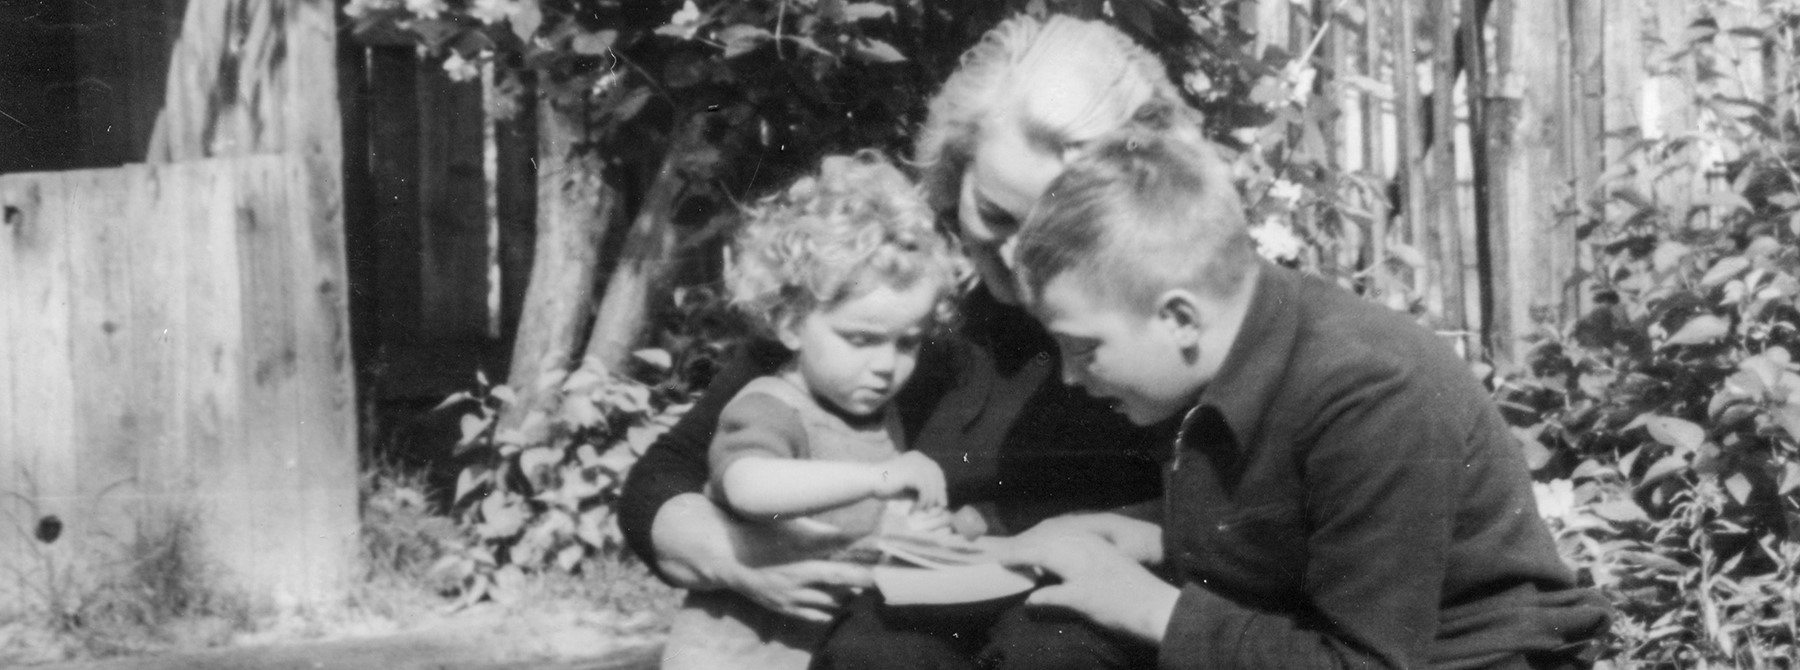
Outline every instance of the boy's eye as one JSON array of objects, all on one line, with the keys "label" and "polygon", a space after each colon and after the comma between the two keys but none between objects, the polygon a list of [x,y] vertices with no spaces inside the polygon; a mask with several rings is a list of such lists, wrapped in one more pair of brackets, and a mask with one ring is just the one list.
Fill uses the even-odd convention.
[{"label": "boy's eye", "polygon": [[866,347],[875,345],[880,342],[880,338],[873,335],[861,333],[847,333],[843,335],[843,339],[851,345],[857,347]]},{"label": "boy's eye", "polygon": [[1091,355],[1098,347],[1099,342],[1095,340],[1063,340],[1059,345],[1069,357],[1083,357]]},{"label": "boy's eye", "polygon": [[1018,218],[1008,211],[983,198],[978,198],[977,214],[992,231],[1004,235],[1009,235],[1020,226]]}]

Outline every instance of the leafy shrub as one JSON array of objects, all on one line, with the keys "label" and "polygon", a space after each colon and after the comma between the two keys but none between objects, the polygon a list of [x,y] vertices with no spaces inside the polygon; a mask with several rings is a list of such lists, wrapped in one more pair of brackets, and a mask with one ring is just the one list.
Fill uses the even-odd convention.
[{"label": "leafy shrub", "polygon": [[[612,509],[628,471],[645,449],[687,410],[678,394],[656,393],[650,384],[606,370],[590,358],[576,371],[552,370],[538,379],[536,392],[546,395],[545,410],[531,410],[516,428],[502,428],[497,424],[502,408],[518,401],[518,392],[504,385],[491,385],[478,373],[479,388],[449,396],[440,407],[468,406],[456,452],[475,457],[458,478],[451,510],[471,532],[473,537],[441,558],[433,572],[450,580],[466,603],[492,596],[501,601],[514,597],[526,570],[552,566],[571,571],[590,555],[616,553],[623,545]],[[638,367],[666,376],[674,360],[662,349],[643,349],[633,356]]]},{"label": "leafy shrub", "polygon": [[[1521,437],[1537,476],[1540,507],[1577,573],[1610,595],[1619,610],[1609,654],[1622,666],[1794,668],[1800,653],[1800,575],[1800,367],[1792,360],[1800,345],[1800,178],[1791,167],[1796,119],[1742,95],[1714,65],[1722,62],[1718,25],[1704,16],[1689,28],[1690,44],[1675,54],[1672,71],[1689,72],[1702,124],[1696,131],[1639,142],[1589,201],[1570,208],[1587,254],[1594,308],[1574,325],[1542,336],[1519,368],[1499,370],[1496,394]],[[1768,8],[1760,28],[1734,30],[1734,37],[1760,36],[1762,45],[1775,44],[1796,18],[1791,8]]]}]

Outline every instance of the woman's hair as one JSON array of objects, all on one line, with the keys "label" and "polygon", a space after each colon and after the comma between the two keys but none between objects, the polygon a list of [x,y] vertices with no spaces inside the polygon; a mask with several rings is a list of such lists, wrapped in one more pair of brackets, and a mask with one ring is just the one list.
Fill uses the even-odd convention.
[{"label": "woman's hair", "polygon": [[964,270],[960,254],[934,226],[934,215],[917,187],[880,152],[865,150],[849,156],[825,157],[817,174],[803,177],[783,191],[769,195],[744,211],[745,220],[737,236],[725,276],[731,302],[768,336],[784,319],[802,317],[819,309],[828,309],[882,286],[909,287],[922,280],[942,287],[933,324],[947,324],[954,314],[954,290]]},{"label": "woman's hair", "polygon": [[913,159],[920,168],[922,185],[935,211],[950,211],[957,203],[962,177],[987,126],[1011,115],[1031,143],[1054,155],[1119,128],[1139,106],[1154,99],[1180,100],[1161,60],[1122,33],[1103,23],[1058,15],[1044,20],[1021,14],[999,24],[963,55],[959,66],[929,103],[927,120],[917,133]]},{"label": "woman's hair", "polygon": [[1066,273],[1095,289],[1095,294],[1148,309],[1166,289],[1186,288],[1215,296],[1228,296],[1237,291],[1258,258],[1247,230],[1246,217],[1229,168],[1212,144],[1202,139],[1182,117],[1192,113],[1184,107],[1148,107],[1125,128],[1090,144],[1050,185],[1021,228],[1014,251],[1022,293],[1029,302],[1039,299],[1046,284]]}]

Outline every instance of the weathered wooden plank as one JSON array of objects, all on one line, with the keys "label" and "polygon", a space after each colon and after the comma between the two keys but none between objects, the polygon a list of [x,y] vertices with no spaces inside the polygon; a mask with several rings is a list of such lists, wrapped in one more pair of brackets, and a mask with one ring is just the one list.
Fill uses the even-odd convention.
[{"label": "weathered wooden plank", "polygon": [[57,195],[69,202],[65,211],[66,243],[70,257],[69,326],[73,423],[70,450],[78,473],[75,493],[83,498],[82,513],[86,526],[73,529],[124,540],[132,529],[138,446],[141,430],[137,423],[142,410],[132,404],[127,372],[136,370],[129,341],[137,329],[133,321],[132,248],[128,235],[130,225],[128,172],[117,170],[92,170],[60,174],[63,191]]},{"label": "weathered wooden plank", "polygon": [[344,246],[325,199],[308,195],[316,187],[307,165],[294,160],[286,164],[274,182],[295,189],[288,199],[292,246],[296,253],[292,283],[296,288],[293,308],[298,350],[296,385],[301,390],[292,409],[297,433],[298,487],[302,494],[303,533],[285,540],[299,543],[305,573],[295,576],[297,595],[303,599],[339,592],[352,576],[358,526],[358,460],[354,366],[351,353]]},{"label": "weathered wooden plank", "polygon": [[433,58],[419,62],[417,116],[421,137],[418,182],[422,214],[420,333],[433,340],[474,341],[486,337],[488,326],[488,272],[491,257],[486,198],[488,188],[483,167],[485,113],[482,104],[482,88],[479,81],[454,82]]},{"label": "weathered wooden plank", "polygon": [[[267,159],[243,161],[243,181],[232,185],[231,202],[240,266],[244,366],[238,384],[244,415],[243,442],[225,456],[226,471],[218,482],[221,510],[229,510],[228,527],[236,538],[229,561],[250,583],[270,586],[288,581],[289,575],[305,574],[304,556],[282,538],[300,538],[307,529],[304,508],[295,486],[304,478],[299,463],[301,448],[294,409],[302,392],[297,376],[299,351],[295,305],[298,289],[294,284],[297,251],[292,230],[305,224],[290,219],[289,193]],[[261,555],[261,561],[249,561],[251,555]]]},{"label": "weathered wooden plank", "polygon": [[73,446],[74,393],[70,356],[70,265],[67,240],[69,199],[61,175],[42,174],[28,176],[15,181],[6,200],[21,214],[11,226],[11,256],[0,262],[11,266],[16,301],[9,344],[13,351],[13,385],[15,420],[12,443],[20,452],[22,494],[34,499],[42,512],[75,519],[80,503]]},{"label": "weathered wooden plank", "polygon": [[126,166],[129,220],[123,237],[133,250],[129,280],[133,288],[128,349],[133,368],[124,376],[130,405],[136,409],[139,490],[159,508],[167,508],[175,499],[191,492],[186,465],[188,457],[185,425],[183,359],[190,336],[186,320],[189,295],[185,274],[190,261],[189,228],[193,226],[187,212],[173,212],[165,201],[183,198],[182,191],[164,191],[165,170],[145,165]]},{"label": "weathered wooden plank", "polygon": [[382,319],[373,326],[379,329],[381,342],[390,346],[410,342],[422,315],[420,306],[422,241],[419,223],[420,209],[417,178],[420,168],[420,141],[417,114],[415,58],[411,49],[375,48],[370,50],[371,109],[372,119],[370,151],[375,197],[374,234],[381,242],[375,264],[377,309]]}]

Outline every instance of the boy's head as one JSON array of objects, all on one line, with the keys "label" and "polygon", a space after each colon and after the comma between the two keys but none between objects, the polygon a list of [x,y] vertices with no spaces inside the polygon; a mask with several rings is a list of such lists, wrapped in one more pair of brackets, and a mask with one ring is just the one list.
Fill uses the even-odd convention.
[{"label": "boy's head", "polygon": [[1226,166],[1207,143],[1189,134],[1168,132],[1167,115],[1176,110],[1148,110],[1138,124],[1102,139],[1081,154],[1049,187],[1020,231],[1013,253],[1025,302],[1056,337],[1063,352],[1065,377],[1095,395],[1113,399],[1134,423],[1153,423],[1189,406],[1198,390],[1215,375],[1236,334],[1258,264],[1241,203]]},{"label": "boy's head", "polygon": [[911,181],[877,152],[825,158],[818,175],[808,176],[747,210],[726,277],[732,302],[768,336],[774,337],[796,352],[797,367],[811,391],[853,414],[866,414],[881,407],[909,377],[917,348],[926,332],[948,321],[953,313],[954,289],[962,272],[960,258],[948,240],[936,230],[933,213]]}]

